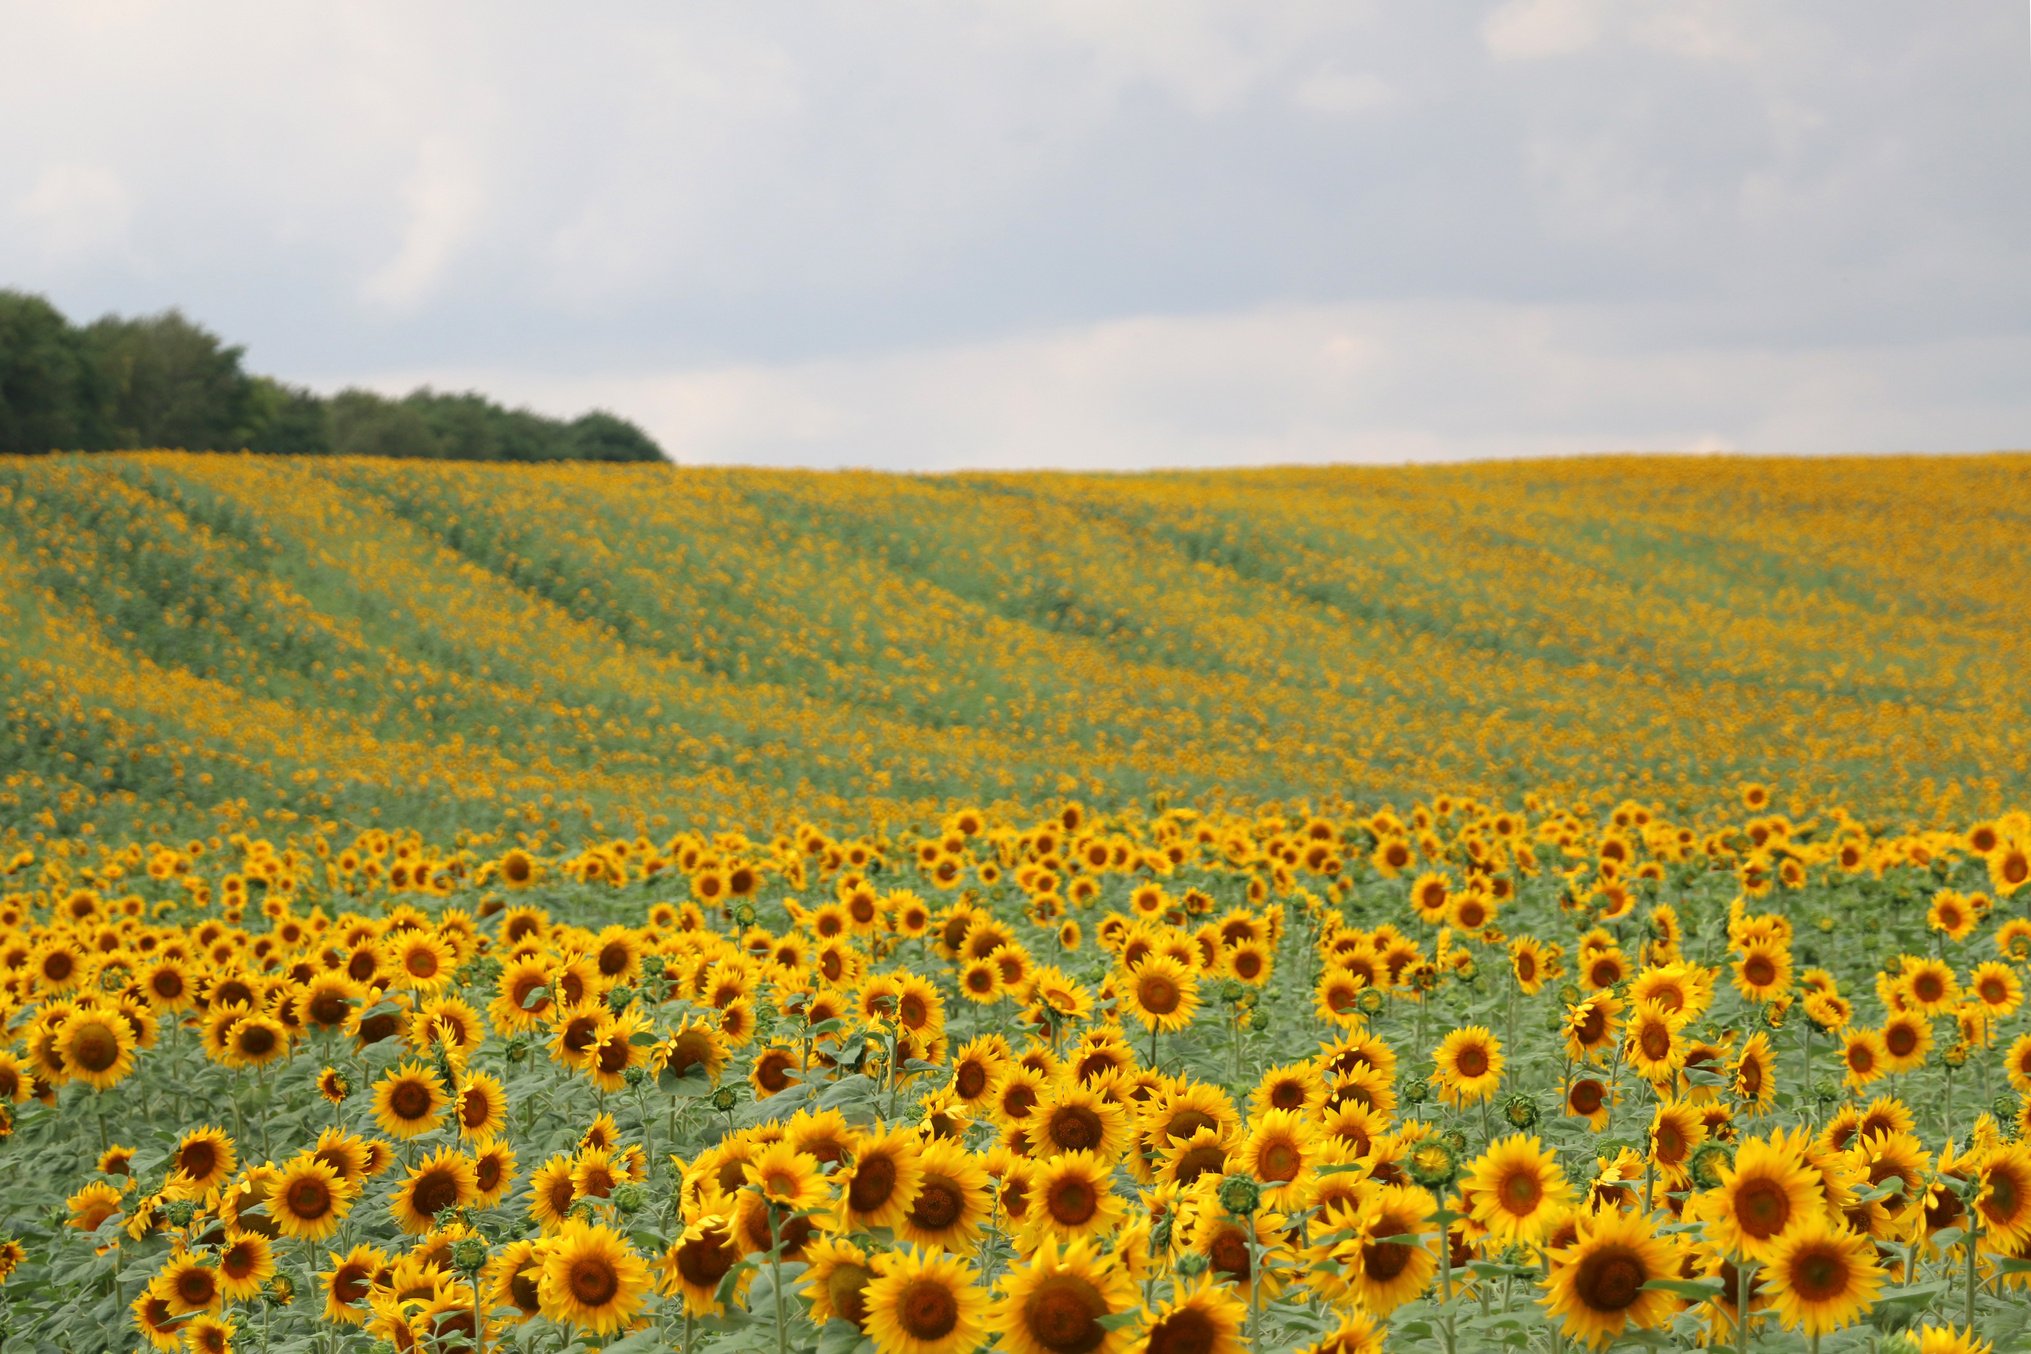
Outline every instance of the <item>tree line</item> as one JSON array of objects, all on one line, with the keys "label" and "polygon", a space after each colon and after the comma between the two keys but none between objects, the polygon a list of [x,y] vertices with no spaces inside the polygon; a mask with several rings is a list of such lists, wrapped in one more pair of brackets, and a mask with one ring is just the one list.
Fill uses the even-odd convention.
[{"label": "tree line", "polygon": [[528,461],[572,459],[627,461],[660,460],[661,448],[635,424],[602,410],[567,421],[504,407],[476,393],[447,393],[421,388],[397,400],[357,387],[329,396],[242,369],[243,347],[229,344],[175,310],[133,318],[110,315],[78,327],[42,296],[0,289],[0,453],[33,454],[165,447],[278,454],[349,455]]}]

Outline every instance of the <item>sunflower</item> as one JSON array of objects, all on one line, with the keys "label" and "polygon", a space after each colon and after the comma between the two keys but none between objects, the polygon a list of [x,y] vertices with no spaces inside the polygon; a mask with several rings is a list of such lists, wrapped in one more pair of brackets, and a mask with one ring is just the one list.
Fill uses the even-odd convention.
[{"label": "sunflower", "polygon": [[1670,1097],[1660,1102],[1654,1111],[1649,1134],[1649,1155],[1660,1179],[1672,1188],[1683,1187],[1689,1180],[1688,1170],[1692,1154],[1706,1138],[1707,1127],[1698,1107],[1688,1101]]},{"label": "sunflower", "polygon": [[[669,1296],[681,1297],[688,1315],[717,1315],[722,1309],[718,1294],[724,1279],[744,1257],[730,1218],[719,1214],[706,1214],[692,1220],[667,1250],[660,1264],[661,1290]],[[736,1301],[746,1278],[736,1281]]]},{"label": "sunflower", "polygon": [[169,1164],[171,1172],[179,1178],[182,1185],[195,1193],[206,1194],[220,1186],[232,1175],[237,1160],[233,1140],[219,1127],[207,1126],[190,1130],[183,1134]]},{"label": "sunflower", "polygon": [[1976,1198],[1976,1210],[1981,1214],[1984,1243],[1993,1249],[2015,1248],[2031,1235],[2031,1149],[2019,1142],[1993,1147],[1983,1155],[1977,1167],[1980,1191]]},{"label": "sunflower", "polygon": [[1657,1329],[1671,1322],[1678,1302],[1669,1291],[1648,1287],[1653,1281],[1677,1278],[1681,1268],[1670,1244],[1655,1233],[1648,1215],[1610,1210],[1581,1216],[1573,1243],[1550,1253],[1547,1292],[1541,1300],[1549,1314],[1560,1318],[1564,1334],[1603,1347],[1631,1329]]},{"label": "sunflower", "polygon": [[144,1288],[131,1304],[129,1308],[136,1326],[151,1347],[158,1350],[177,1350],[182,1346],[181,1332],[189,1323],[189,1318],[175,1313],[165,1295],[151,1285]]},{"label": "sunflower", "polygon": [[1806,1146],[1801,1134],[1779,1132],[1767,1138],[1747,1138],[1738,1146],[1732,1164],[1720,1168],[1720,1185],[1700,1197],[1696,1209],[1706,1226],[1706,1238],[1722,1253],[1759,1262],[1770,1259],[1778,1243],[1794,1230],[1823,1216],[1818,1174],[1806,1164]]},{"label": "sunflower", "polygon": [[606,1227],[573,1220],[547,1243],[538,1282],[539,1300],[544,1317],[606,1335],[623,1327],[641,1306],[649,1284],[647,1266],[621,1235]]},{"label": "sunflower", "polygon": [[2006,964],[1990,961],[1978,965],[1970,974],[1966,990],[1979,1002],[1984,1013],[1994,1019],[2003,1019],[2015,1013],[2023,1002],[2023,985],[2015,972]]},{"label": "sunflower", "polygon": [[919,1156],[922,1178],[918,1193],[894,1230],[903,1240],[926,1246],[940,1246],[957,1251],[972,1248],[978,1240],[981,1224],[992,1208],[990,1179],[978,1160],[958,1144],[940,1138],[925,1145]]},{"label": "sunflower", "polygon": [[1197,979],[1192,970],[1174,957],[1153,953],[1131,969],[1122,985],[1127,1009],[1145,1028],[1153,1031],[1172,1032],[1189,1026],[1198,1008]]},{"label": "sunflower", "polygon": [[1846,1229],[1838,1229],[1823,1219],[1798,1228],[1776,1243],[1761,1275],[1779,1320],[1789,1329],[1803,1328],[1812,1338],[1856,1322],[1874,1302],[1885,1274],[1876,1260],[1876,1247],[1869,1238]]},{"label": "sunflower", "polygon": [[1995,1354],[1993,1343],[1979,1339],[1971,1328],[1964,1333],[1950,1324],[1938,1328],[1929,1324],[1919,1328],[1916,1334],[1916,1354]]},{"label": "sunflower", "polygon": [[193,1318],[181,1333],[184,1349],[190,1354],[232,1354],[233,1325],[217,1317],[205,1315]]},{"label": "sunflower", "polygon": [[1541,991],[1547,976],[1547,968],[1544,944],[1535,937],[1520,936],[1510,941],[1510,963],[1512,976],[1520,992],[1526,996],[1535,996]]},{"label": "sunflower", "polygon": [[217,1256],[221,1292],[228,1301],[242,1301],[258,1296],[268,1278],[276,1272],[276,1265],[268,1238],[259,1234],[235,1229],[227,1232]]},{"label": "sunflower", "polygon": [[712,1025],[688,1018],[676,1031],[654,1048],[649,1063],[650,1069],[661,1077],[684,1078],[697,1069],[716,1086],[724,1072],[729,1056],[724,1036]]},{"label": "sunflower", "polygon": [[1934,1035],[1931,1021],[1914,1010],[1890,1015],[1884,1022],[1879,1032],[1885,1056],[1883,1069],[1894,1074],[1916,1070],[1924,1064],[1933,1044]]},{"label": "sunflower", "polygon": [[1737,1098],[1752,1114],[1765,1112],[1774,1104],[1777,1087],[1775,1056],[1766,1033],[1759,1030],[1749,1036],[1733,1063],[1733,1089]]},{"label": "sunflower", "polygon": [[1132,1141],[1132,1130],[1126,1109],[1095,1091],[1063,1076],[1046,1088],[1024,1122],[1036,1155],[1045,1156],[1060,1152],[1086,1150],[1111,1163],[1120,1159]]},{"label": "sunflower", "polygon": [[1042,1248],[1007,1276],[986,1327],[1001,1334],[1001,1348],[1015,1354],[1122,1354],[1131,1335],[1125,1322],[1115,1319],[1135,1310],[1140,1300],[1132,1282],[1120,1268],[1083,1239],[1062,1247],[1053,1245]]},{"label": "sunflower", "polygon": [[1615,1042],[1622,1003],[1613,993],[1602,991],[1568,1007],[1564,1022],[1566,1057],[1577,1062],[1585,1062],[1609,1048]]},{"label": "sunflower", "polygon": [[809,1317],[813,1324],[821,1328],[833,1318],[847,1322],[865,1332],[867,1311],[864,1290],[876,1275],[869,1256],[859,1245],[839,1237],[825,1237],[814,1241],[802,1252],[806,1267],[801,1289],[810,1304]]},{"label": "sunflower", "polygon": [[1435,1052],[1434,1059],[1441,1097],[1456,1108],[1464,1108],[1492,1097],[1499,1088],[1505,1063],[1499,1040],[1485,1027],[1471,1026],[1451,1032]]},{"label": "sunflower", "polygon": [[1691,1017],[1683,1010],[1670,1010],[1661,1001],[1650,1000],[1639,1003],[1626,1029],[1623,1048],[1626,1063],[1642,1078],[1654,1084],[1669,1083],[1683,1062],[1686,1048],[1679,1036]]},{"label": "sunflower", "polygon": [[1247,1315],[1246,1304],[1208,1274],[1188,1286],[1182,1282],[1174,1289],[1172,1298],[1149,1313],[1148,1322],[1136,1351],[1140,1354],[1242,1354],[1240,1334]]},{"label": "sunflower", "polygon": [[69,1215],[66,1225],[76,1230],[87,1233],[95,1232],[105,1221],[120,1212],[123,1196],[121,1189],[102,1181],[95,1181],[87,1184],[67,1199]]},{"label": "sunflower", "polygon": [[779,1142],[769,1146],[744,1165],[745,1180],[769,1203],[791,1211],[803,1211],[817,1206],[825,1198],[825,1182],[819,1171],[819,1159],[798,1150],[788,1142]]},{"label": "sunflower", "polygon": [[1592,1077],[1576,1078],[1566,1090],[1565,1114],[1587,1120],[1591,1129],[1597,1133],[1603,1131],[1608,1124],[1616,1093],[1610,1085]]},{"label": "sunflower", "polygon": [[418,991],[433,992],[449,983],[456,965],[450,946],[436,934],[420,930],[410,930],[402,933],[392,944],[394,976],[398,986]]},{"label": "sunflower", "polygon": [[1090,1152],[1076,1151],[1057,1155],[1035,1166],[1024,1183],[1025,1225],[1023,1229],[1024,1250],[1034,1250],[1049,1242],[1103,1237],[1114,1232],[1124,1218],[1124,1202],[1113,1192],[1110,1168]]},{"label": "sunflower", "polygon": [[764,1099],[789,1089],[801,1081],[805,1065],[802,1053],[795,1045],[777,1042],[768,1044],[756,1053],[749,1074],[749,1081],[757,1099]]},{"label": "sunflower", "polygon": [[1343,1317],[1339,1326],[1315,1343],[1301,1347],[1296,1354],[1383,1354],[1387,1329],[1366,1313],[1356,1311]]},{"label": "sunflower", "polygon": [[1888,1057],[1881,1034],[1874,1030],[1858,1029],[1849,1032],[1845,1037],[1841,1057],[1846,1070],[1843,1085],[1850,1090],[1859,1090],[1883,1076],[1888,1069]]},{"label": "sunflower", "polygon": [[478,1142],[490,1141],[505,1129],[507,1122],[507,1096],[501,1081],[491,1073],[469,1073],[458,1091],[455,1110],[460,1136]]},{"label": "sunflower", "polygon": [[336,1324],[364,1325],[369,1314],[364,1304],[370,1292],[374,1276],[389,1266],[389,1257],[375,1246],[356,1245],[344,1256],[327,1252],[333,1268],[317,1275],[325,1296],[323,1319]]},{"label": "sunflower", "polygon": [[961,1354],[984,1344],[986,1299],[971,1263],[947,1253],[905,1247],[878,1260],[875,1277],[858,1293],[865,1316],[862,1324],[879,1354]]},{"label": "sunflower", "polygon": [[857,1231],[896,1227],[917,1198],[924,1177],[916,1135],[898,1126],[876,1136],[864,1137],[847,1165],[833,1178],[839,1192],[837,1220],[842,1230]]},{"label": "sunflower", "polygon": [[1361,1305],[1382,1318],[1404,1303],[1418,1297],[1439,1270],[1439,1234],[1432,1221],[1439,1209],[1436,1200],[1425,1190],[1413,1185],[1370,1185],[1366,1187],[1344,1247],[1349,1253],[1345,1282]]},{"label": "sunflower", "polygon": [[1318,1150],[1317,1135],[1301,1112],[1274,1108],[1257,1117],[1237,1153],[1239,1168],[1265,1186],[1264,1200],[1269,1207],[1279,1209],[1297,1207],[1309,1184]]},{"label": "sunflower", "polygon": [[473,1161],[476,1196],[473,1202],[482,1209],[498,1206],[514,1183],[517,1168],[516,1155],[505,1139],[497,1138],[475,1151]]},{"label": "sunflower", "polygon": [[84,1082],[99,1091],[110,1090],[133,1071],[136,1036],[127,1021],[115,1013],[97,1010],[81,1010],[70,1015],[58,1029],[56,1046],[66,1069],[73,1078]]},{"label": "sunflower", "polygon": [[521,1239],[509,1243],[490,1257],[480,1278],[485,1308],[492,1311],[513,1310],[515,1324],[522,1324],[542,1314],[540,1282],[545,1251],[542,1241]]},{"label": "sunflower", "polygon": [[269,1210],[272,1221],[283,1236],[298,1240],[321,1241],[334,1232],[351,1208],[357,1189],[325,1162],[309,1154],[301,1154],[283,1165],[270,1185]]},{"label": "sunflower", "polygon": [[373,1090],[373,1111],[376,1125],[391,1137],[404,1140],[415,1138],[436,1128],[443,1112],[450,1102],[438,1073],[420,1062],[408,1061],[386,1073],[375,1084]]},{"label": "sunflower", "polygon": [[150,1289],[164,1299],[172,1315],[182,1316],[198,1312],[215,1312],[221,1308],[222,1296],[217,1269],[200,1258],[187,1252],[180,1251],[171,1255],[150,1284]]},{"label": "sunflower", "polygon": [[1251,1108],[1258,1112],[1275,1109],[1295,1111],[1308,1114],[1315,1113],[1326,1101],[1326,1089],[1321,1073],[1311,1062],[1300,1062],[1272,1068],[1262,1075],[1250,1099]]},{"label": "sunflower", "polygon": [[1471,1166],[1465,1182],[1472,1199],[1472,1215],[1498,1242],[1538,1243],[1555,1214],[1572,1201],[1572,1191],[1554,1155],[1544,1150],[1538,1138],[1513,1135],[1494,1142]]},{"label": "sunflower", "polygon": [[413,1234],[427,1233],[434,1226],[437,1215],[446,1209],[473,1204],[478,1194],[476,1173],[471,1159],[454,1148],[445,1147],[425,1158],[413,1167],[390,1201],[389,1210],[403,1231]]}]

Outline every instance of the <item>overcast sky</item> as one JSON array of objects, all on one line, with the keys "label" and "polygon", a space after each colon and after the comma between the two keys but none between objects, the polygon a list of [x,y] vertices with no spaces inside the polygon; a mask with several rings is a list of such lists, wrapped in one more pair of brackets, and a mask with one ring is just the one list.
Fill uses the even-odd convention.
[{"label": "overcast sky", "polygon": [[1387,461],[1632,449],[1965,450],[2031,446],[2031,43],[2024,0],[1504,0],[970,1],[706,4],[0,3],[0,284],[43,292],[75,318],[177,306],[246,348],[249,367],[319,386],[467,386],[558,414],[603,404],[644,424],[678,460],[915,468]]}]

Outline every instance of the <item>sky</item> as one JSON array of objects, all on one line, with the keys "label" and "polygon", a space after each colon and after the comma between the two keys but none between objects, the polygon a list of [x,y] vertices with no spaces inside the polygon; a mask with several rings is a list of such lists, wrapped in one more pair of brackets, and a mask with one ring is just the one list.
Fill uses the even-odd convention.
[{"label": "sky", "polygon": [[245,348],[247,366],[320,388],[472,388],[555,415],[606,406],[643,424],[678,461],[923,469],[1418,461],[1635,450],[1800,453],[1978,450],[2031,447],[2031,22],[2018,0],[1491,0],[947,0],[708,4],[0,2],[0,284],[44,293],[75,319],[176,307]]}]

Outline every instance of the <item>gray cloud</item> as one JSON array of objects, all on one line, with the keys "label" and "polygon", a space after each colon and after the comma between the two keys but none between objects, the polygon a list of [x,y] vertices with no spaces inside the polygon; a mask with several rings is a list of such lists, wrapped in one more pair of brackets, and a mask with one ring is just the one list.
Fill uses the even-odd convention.
[{"label": "gray cloud", "polygon": [[1478,5],[1067,0],[709,7],[0,3],[0,119],[34,132],[0,141],[0,282],[43,290],[76,315],[177,304],[249,346],[254,367],[322,383],[463,380],[564,413],[599,398],[643,420],[685,458],[910,465],[1215,463],[1265,459],[1375,459],[1704,445],[1807,451],[2022,445],[2031,404],[2020,377],[2031,330],[2031,96],[2024,14],[1997,5],[1524,0]]}]

